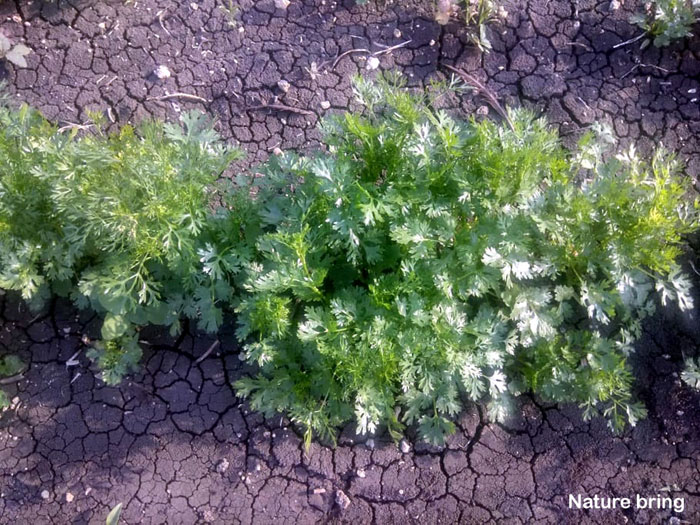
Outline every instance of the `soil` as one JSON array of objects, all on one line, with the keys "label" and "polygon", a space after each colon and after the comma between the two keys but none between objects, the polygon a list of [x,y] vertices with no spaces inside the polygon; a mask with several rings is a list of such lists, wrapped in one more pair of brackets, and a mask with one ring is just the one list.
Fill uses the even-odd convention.
[{"label": "soil", "polygon": [[[266,419],[235,398],[229,383],[243,373],[231,327],[219,334],[220,347],[199,362],[214,339],[188,331],[176,340],[149,328],[142,335],[147,342],[143,370],[118,387],[105,387],[90,367],[81,337],[97,335],[98,320],[59,301],[38,317],[12,294],[1,296],[0,350],[21,355],[31,365],[21,381],[5,387],[15,402],[0,418],[0,523],[101,523],[113,505],[123,501],[122,523],[495,523],[700,523],[700,394],[679,382],[682,356],[697,354],[700,332],[697,320],[667,309],[646,324],[637,352],[638,386],[650,416],[620,437],[613,436],[600,418],[585,423],[578,408],[551,406],[526,396],[513,420],[504,425],[488,424],[481,407],[473,406],[461,416],[457,432],[443,449],[417,444],[399,447],[381,435],[369,441],[345,429],[336,448],[314,442],[307,454],[295,429],[282,417]],[[661,143],[679,154],[691,179],[700,175],[700,61],[700,38],[689,39],[662,50],[633,44],[615,47],[640,33],[627,20],[640,6],[636,2],[556,1],[506,1],[507,18],[490,26],[493,50],[485,55],[472,46],[462,24],[436,25],[430,2],[372,3],[293,0],[286,10],[276,8],[273,0],[243,1],[233,19],[213,0],[199,2],[87,0],[46,2],[17,0],[0,3],[0,30],[15,42],[23,41],[33,49],[26,70],[3,64],[0,72],[13,96],[42,110],[46,116],[62,123],[84,123],[88,110],[102,110],[115,127],[150,116],[173,118],[193,106],[218,116],[220,133],[241,143],[251,164],[263,160],[274,148],[312,150],[318,142],[317,123],[322,115],[352,107],[350,76],[367,72],[367,53],[340,54],[357,47],[376,52],[409,40],[409,44],[378,56],[381,70],[401,69],[415,87],[446,75],[442,63],[459,66],[487,84],[507,105],[523,104],[547,116],[571,143],[594,121],[610,122],[624,146],[633,143],[645,153]],[[568,509],[568,494],[630,497],[662,495],[684,499],[686,509],[590,511]],[[484,100],[466,94],[447,103],[466,112],[489,113]],[[161,100],[155,98],[176,92],[203,98],[205,103],[182,96]],[[166,65],[171,77],[159,79],[153,70]],[[272,104],[292,107],[294,111],[258,107]]]}]

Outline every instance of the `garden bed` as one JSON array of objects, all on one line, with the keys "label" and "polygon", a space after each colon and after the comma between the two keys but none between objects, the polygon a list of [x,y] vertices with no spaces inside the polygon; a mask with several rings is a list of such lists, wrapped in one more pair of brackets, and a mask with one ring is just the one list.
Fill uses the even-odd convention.
[{"label": "garden bed", "polygon": [[[650,416],[620,438],[612,436],[602,419],[583,424],[578,409],[551,407],[526,398],[520,415],[503,425],[490,424],[475,405],[460,418],[457,433],[442,450],[418,444],[402,449],[380,436],[371,442],[345,431],[334,450],[314,442],[307,454],[293,428],[281,417],[266,420],[237,401],[229,384],[243,373],[231,329],[219,334],[220,345],[202,360],[214,339],[188,331],[176,341],[149,329],[143,371],[118,387],[105,387],[92,372],[80,339],[99,332],[99,320],[59,302],[38,318],[10,293],[2,300],[2,344],[32,364],[23,379],[14,385],[14,406],[3,414],[0,438],[2,493],[0,516],[9,522],[99,522],[116,503],[124,502],[123,521],[129,523],[328,521],[452,523],[513,522],[668,522],[673,509],[585,512],[568,509],[568,494],[623,496],[668,494],[685,499],[685,512],[674,516],[692,522],[699,517],[700,396],[678,380],[682,351],[692,355],[700,337],[694,322],[669,310],[647,322],[638,349],[641,396]],[[624,145],[634,143],[645,153],[661,142],[683,158],[689,178],[700,174],[698,82],[700,45],[697,37],[663,49],[616,46],[639,32],[627,22],[635,4],[611,11],[609,2],[568,2],[508,2],[506,21],[491,26],[492,52],[484,55],[471,45],[458,22],[442,28],[432,21],[431,5],[421,2],[382,6],[293,1],[285,12],[270,2],[245,3],[232,15],[210,1],[200,3],[116,2],[0,3],[0,30],[14,40],[23,39],[32,49],[28,68],[3,70],[11,92],[62,124],[82,124],[89,110],[102,110],[115,127],[150,115],[172,119],[191,106],[217,115],[221,134],[242,144],[250,165],[267,157],[275,148],[311,150],[318,142],[317,122],[322,115],[351,105],[350,75],[367,71],[367,57],[374,53],[381,69],[401,68],[414,86],[445,73],[441,63],[455,64],[481,79],[506,103],[537,107],[572,141],[595,119],[610,122]],[[462,110],[487,114],[490,110],[480,98],[462,96]],[[160,79],[152,72],[165,65],[171,75]],[[351,48],[369,51],[342,55]]]}]

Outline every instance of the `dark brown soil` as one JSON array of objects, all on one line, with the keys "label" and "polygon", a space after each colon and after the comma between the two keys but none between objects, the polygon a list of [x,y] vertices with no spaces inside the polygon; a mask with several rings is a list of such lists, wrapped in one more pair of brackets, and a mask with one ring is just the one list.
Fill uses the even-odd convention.
[{"label": "dark brown soil", "polygon": [[[175,342],[150,330],[144,371],[118,388],[104,387],[89,368],[80,336],[94,334],[98,320],[58,303],[38,318],[13,296],[3,296],[0,350],[18,353],[32,364],[24,379],[8,388],[18,402],[0,418],[0,523],[100,523],[114,504],[124,501],[123,523],[308,523],[313,522],[396,523],[700,523],[700,395],[678,381],[682,354],[696,355],[700,336],[697,320],[668,311],[648,323],[638,350],[639,387],[651,416],[621,437],[613,437],[600,419],[584,424],[577,408],[548,406],[526,397],[518,417],[506,425],[488,424],[477,406],[461,417],[458,431],[443,450],[419,445],[405,453],[380,436],[372,445],[346,431],[335,449],[314,443],[306,455],[298,436],[283,417],[266,420],[238,402],[228,384],[242,372],[231,331],[220,334],[220,351],[197,363],[213,340],[188,333]],[[287,11],[276,9],[272,0],[242,1],[236,27],[229,27],[226,15],[213,0],[195,3],[161,0],[40,2],[6,1],[0,5],[0,30],[16,41],[23,40],[33,49],[28,69],[0,68],[12,94],[61,122],[83,123],[89,109],[103,111],[118,125],[150,115],[171,118],[194,106],[218,115],[222,134],[240,141],[252,162],[264,159],[273,148],[312,148],[317,142],[317,117],[350,105],[350,75],[367,72],[363,53],[335,57],[352,48],[381,49],[411,39],[409,45],[381,56],[380,70],[400,68],[415,86],[444,74],[439,62],[458,65],[481,79],[509,104],[524,104],[543,112],[571,141],[594,120],[610,122],[624,144],[634,143],[644,152],[661,143],[679,153],[691,178],[700,174],[699,37],[660,51],[651,47],[640,53],[638,43],[615,49],[615,45],[638,34],[626,20],[638,6],[629,0],[613,12],[608,1],[506,1],[507,20],[491,27],[494,50],[485,56],[471,46],[460,23],[441,28],[432,21],[429,2],[388,3],[384,6],[292,0]],[[569,493],[591,496],[671,495],[685,498],[685,511],[580,511],[567,509]],[[196,95],[212,102],[196,103],[180,97],[162,101],[147,99],[174,92]],[[251,108],[276,101],[314,114]],[[466,97],[458,103],[468,112],[484,106],[482,100]],[[167,65],[173,76],[159,81],[152,73],[158,65]],[[336,502],[340,490],[350,499],[346,508]],[[287,94],[278,87],[279,79],[291,83]],[[79,350],[77,366],[65,364]]]}]

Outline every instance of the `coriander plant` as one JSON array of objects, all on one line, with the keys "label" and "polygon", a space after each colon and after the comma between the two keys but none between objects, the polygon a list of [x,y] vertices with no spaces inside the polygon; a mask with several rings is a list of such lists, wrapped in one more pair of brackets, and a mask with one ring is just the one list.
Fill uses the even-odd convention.
[{"label": "coriander plant", "polygon": [[[696,15],[700,7],[700,0],[656,0],[650,4],[647,12],[633,16],[632,22],[639,26],[649,35],[655,46],[664,48],[676,40],[692,36],[692,27],[697,21]],[[644,45],[649,45],[647,40]]]},{"label": "coriander plant", "polygon": [[[127,124],[116,134],[103,133],[98,116],[90,131],[78,137],[77,130],[63,131],[48,123],[39,113],[25,106],[15,110],[4,99],[0,106],[0,191],[0,287],[17,290],[34,306],[39,306],[52,292],[71,297],[79,307],[89,307],[104,315],[102,339],[90,353],[103,367],[105,380],[114,384],[140,359],[136,328],[149,323],[169,326],[177,332],[181,316],[197,319],[201,328],[214,332],[221,322],[221,305],[231,301],[233,277],[245,252],[237,252],[236,240],[244,234],[245,213],[212,211],[213,183],[239,152],[223,145],[209,123],[200,115],[189,113],[182,116],[182,126],[145,121],[136,130]],[[244,199],[238,199],[238,205],[245,207]]]},{"label": "coriander plant", "polygon": [[313,433],[332,439],[338,426],[354,419],[359,433],[374,432],[382,425],[398,437],[406,424],[416,424],[421,438],[440,444],[467,400],[488,400],[490,416],[504,419],[514,395],[529,390],[548,400],[580,403],[587,418],[602,411],[615,431],[643,416],[646,410],[634,398],[629,358],[641,329],[640,320],[654,310],[653,292],[685,309],[692,307],[688,281],[675,262],[681,250],[681,235],[697,227],[694,207],[684,203],[678,163],[663,151],[646,163],[632,150],[613,156],[605,154],[616,142],[604,126],[583,138],[577,154],[567,153],[553,129],[524,109],[510,111],[512,127],[488,121],[462,121],[432,107],[429,95],[410,95],[396,78],[373,83],[356,79],[356,96],[365,108],[364,114],[347,113],[325,124],[325,153],[310,157],[286,156],[271,160],[259,191],[260,219],[267,229],[257,242],[258,259],[247,266],[246,294],[240,299],[238,335],[247,361],[259,371],[234,383],[240,395],[250,398],[252,407],[268,414],[283,412],[306,429],[307,444]]}]

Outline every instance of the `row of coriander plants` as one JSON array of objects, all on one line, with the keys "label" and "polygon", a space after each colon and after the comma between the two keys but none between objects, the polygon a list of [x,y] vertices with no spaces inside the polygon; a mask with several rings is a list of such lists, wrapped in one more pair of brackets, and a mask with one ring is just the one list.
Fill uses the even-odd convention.
[{"label": "row of coriander plants", "polygon": [[241,176],[227,186],[218,179],[239,153],[225,145],[203,117],[187,113],[181,126],[151,122],[113,134],[103,133],[98,118],[90,133],[59,130],[32,109],[1,104],[0,108],[0,287],[18,290],[35,307],[54,294],[70,296],[77,305],[103,314],[102,338],[91,351],[108,383],[116,383],[139,361],[138,327],[147,324],[168,325],[177,333],[182,317],[195,318],[202,329],[216,332],[225,309],[235,310],[244,358],[258,371],[234,383],[238,393],[264,414],[284,413],[305,429],[307,444],[314,434],[333,440],[338,427],[354,420],[361,434],[384,427],[397,438],[409,424],[431,443],[441,443],[467,400],[485,401],[493,419],[505,419],[515,396],[529,390],[550,401],[580,403],[587,418],[602,411],[616,431],[644,416],[644,407],[634,399],[630,357],[644,317],[655,311],[655,290],[663,302],[676,301],[683,310],[692,308],[689,282],[676,264],[685,234],[697,229],[696,207],[686,202],[677,161],[661,150],[647,163],[632,150],[614,155],[615,138],[601,125],[583,137],[575,154],[566,150],[553,130],[526,110],[510,111],[505,123],[461,121],[434,107],[443,90],[410,94],[396,75],[373,83],[355,80],[356,96],[366,111],[341,115],[324,122],[324,152],[314,156],[284,155],[270,159],[258,180]]}]

